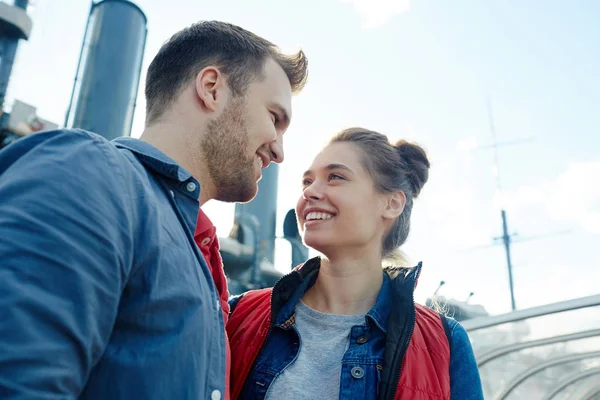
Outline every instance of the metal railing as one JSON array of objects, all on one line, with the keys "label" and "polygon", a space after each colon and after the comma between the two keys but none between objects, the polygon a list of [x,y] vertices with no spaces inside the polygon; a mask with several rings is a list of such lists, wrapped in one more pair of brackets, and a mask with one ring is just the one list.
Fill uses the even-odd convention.
[{"label": "metal railing", "polygon": [[487,363],[507,354],[530,348],[539,347],[564,342],[583,339],[598,336],[600,336],[600,329],[595,329],[576,333],[563,335],[547,338],[519,343],[495,349],[476,357],[477,363],[479,368],[483,367]]},{"label": "metal railing", "polygon": [[[532,376],[546,369],[563,364],[581,360],[600,357],[600,351],[595,352],[590,352],[582,353],[560,357],[555,358],[545,362],[541,363],[534,367],[522,372],[513,380],[512,380],[499,395],[495,397],[498,400],[505,400],[517,387],[519,385]],[[559,391],[561,390],[568,385],[563,386],[565,387],[561,387]]]},{"label": "metal railing", "polygon": [[508,313],[496,316],[477,318],[461,322],[464,328],[469,332],[481,329],[502,325],[508,323],[521,321],[542,316],[596,306],[600,306],[600,294],[566,301]]},{"label": "metal railing", "polygon": [[[588,377],[596,375],[600,375],[600,368],[594,368],[574,373],[558,383],[555,387],[551,388],[550,392],[543,400],[550,400],[560,393],[564,389],[573,384]],[[592,398],[595,394],[592,394],[592,396],[587,398]]]},{"label": "metal railing", "polygon": [[[596,374],[600,375],[600,368],[589,368],[596,365],[587,365],[595,358],[600,359],[600,339],[596,342],[591,342],[594,348],[548,359],[539,359],[536,364],[525,366],[523,361],[523,370],[519,371],[511,368],[498,373],[508,373],[511,377],[491,377],[495,371],[488,365],[486,371],[490,372],[490,382],[485,382],[486,374],[482,374],[483,383],[491,392],[490,384],[497,385],[501,382],[506,382],[500,388],[496,387],[493,393],[486,393],[486,398],[504,400],[518,389],[525,390],[524,384],[535,378],[535,384],[539,385],[539,376],[555,383],[545,375],[535,375],[548,369],[579,361],[585,364],[574,366],[575,373],[560,381],[553,387],[549,386],[545,392],[545,399],[550,399],[559,394],[568,387],[572,387],[586,378]],[[577,330],[577,325],[566,323],[565,328],[576,330],[566,334],[552,334],[548,331],[549,336],[539,339],[522,341],[508,344],[497,344],[492,347],[484,347],[480,344],[485,340],[474,340],[480,345],[479,352],[475,345],[476,359],[480,368],[504,356],[516,355],[510,361],[520,363],[514,359],[521,352],[536,348],[544,352],[543,346],[549,346],[563,344],[561,351],[574,351],[567,344],[594,338],[600,337],[600,318],[597,327]],[[460,322],[470,334],[492,328],[508,326],[512,323],[531,320],[545,322],[541,317],[547,316],[600,306],[600,294],[498,315],[473,319]],[[591,399],[600,393],[600,386],[587,389],[583,398]],[[506,334],[511,330],[500,332],[490,332],[492,336]],[[524,360],[537,358],[524,352]],[[596,319],[587,322],[595,323]]]}]

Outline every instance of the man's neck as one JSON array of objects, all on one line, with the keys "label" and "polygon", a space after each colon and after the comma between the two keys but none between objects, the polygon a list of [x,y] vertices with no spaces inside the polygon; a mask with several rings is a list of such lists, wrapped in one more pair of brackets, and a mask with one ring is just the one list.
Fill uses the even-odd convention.
[{"label": "man's neck", "polygon": [[158,122],[144,129],[140,139],[150,144],[171,158],[178,164],[191,174],[199,183],[201,188],[199,200],[201,206],[213,198],[212,193],[214,192],[212,182],[210,178],[201,151],[190,150],[198,146],[192,146],[185,141],[186,135],[181,130],[181,126],[167,123]]},{"label": "man's neck", "polygon": [[317,280],[313,286],[306,292],[302,299],[309,307],[325,313],[345,315],[358,315],[365,314],[374,306],[383,281],[383,274],[381,264],[381,257],[377,255],[358,258],[353,257],[341,257],[333,259],[323,259]]}]

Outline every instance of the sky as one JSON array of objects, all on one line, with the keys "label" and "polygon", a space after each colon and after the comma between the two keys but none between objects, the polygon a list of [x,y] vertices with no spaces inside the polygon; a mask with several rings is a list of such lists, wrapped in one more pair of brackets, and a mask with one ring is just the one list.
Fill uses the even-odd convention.
[{"label": "sky", "polygon": [[[352,125],[380,131],[393,139],[403,138],[419,142],[428,152],[431,162],[430,179],[413,208],[412,231],[403,249],[414,263],[424,261],[415,299],[422,302],[433,293],[441,280],[446,282],[439,293],[462,301],[473,291],[471,303],[482,304],[492,315],[511,311],[505,249],[493,240],[502,234],[500,207],[506,208],[510,233],[516,234],[511,248],[517,308],[525,308],[600,293],[600,130],[600,1],[497,0],[473,1],[421,0],[253,0],[202,1],[198,0],[138,0],[149,20],[141,83],[145,78],[145,70],[163,42],[178,30],[199,20],[215,19],[235,23],[272,41],[286,51],[305,50],[310,62],[310,78],[305,90],[293,100],[293,122],[285,137],[286,160],[280,168],[278,203],[278,231],[281,235],[284,213],[295,205],[299,195],[301,176],[328,137]],[[37,107],[39,116],[62,125],[69,101],[90,4],[88,0],[35,0],[30,12],[35,24],[29,42],[21,42],[8,92],[8,100],[18,99]],[[214,202],[203,207],[223,237],[228,234],[233,222],[233,205]],[[131,135],[138,138],[143,129],[145,102],[141,85]],[[275,266],[283,271],[289,269],[289,246],[279,239]],[[499,148],[499,166],[495,169],[488,99],[498,142],[517,142]],[[498,191],[496,170],[502,186]]]}]

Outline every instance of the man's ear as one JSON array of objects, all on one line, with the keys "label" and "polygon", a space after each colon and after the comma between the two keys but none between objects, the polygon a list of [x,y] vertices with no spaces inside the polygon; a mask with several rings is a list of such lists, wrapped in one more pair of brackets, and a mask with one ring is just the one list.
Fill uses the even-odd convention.
[{"label": "man's ear", "polygon": [[204,68],[196,75],[195,84],[196,93],[199,101],[202,107],[209,111],[216,112],[220,107],[218,106],[226,101],[227,86],[224,77],[220,71],[215,66],[209,66]]},{"label": "man's ear", "polygon": [[384,218],[394,219],[398,218],[402,213],[404,209],[406,202],[406,197],[403,191],[397,191],[389,196],[384,212]]}]

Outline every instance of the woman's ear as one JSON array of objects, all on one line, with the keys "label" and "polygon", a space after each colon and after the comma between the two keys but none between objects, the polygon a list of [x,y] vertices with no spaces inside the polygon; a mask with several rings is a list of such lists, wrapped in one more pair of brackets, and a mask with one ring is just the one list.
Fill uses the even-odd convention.
[{"label": "woman's ear", "polygon": [[384,218],[394,219],[398,218],[402,213],[404,209],[406,202],[406,197],[403,191],[397,191],[389,196],[386,207],[384,211]]}]

